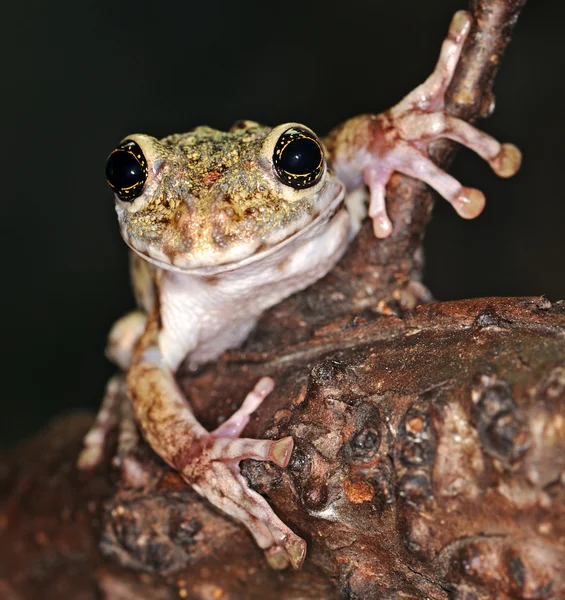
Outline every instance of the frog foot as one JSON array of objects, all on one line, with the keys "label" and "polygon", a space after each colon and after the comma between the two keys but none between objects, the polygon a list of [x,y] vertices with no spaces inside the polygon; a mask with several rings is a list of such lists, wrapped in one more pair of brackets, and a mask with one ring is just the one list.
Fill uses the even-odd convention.
[{"label": "frog foot", "polygon": [[306,543],[281,521],[264,498],[251,488],[241,473],[239,465],[241,460],[250,459],[272,462],[282,468],[287,467],[294,444],[292,436],[276,440],[259,440],[238,437],[249,421],[249,416],[261,403],[274,386],[273,380],[265,377],[260,380],[252,391],[248,394],[240,408],[228,420],[207,435],[198,438],[180,460],[175,461],[175,466],[189,485],[212,504],[246,526],[265,555],[270,566],[275,569],[283,569],[290,565],[294,568],[300,568],[306,553]]},{"label": "frog foot", "polygon": [[[427,148],[430,142],[440,138],[451,139],[471,149],[484,159],[499,177],[510,177],[516,173],[521,163],[521,154],[518,148],[512,144],[503,144],[468,123],[445,112],[445,94],[451,82],[465,41],[470,30],[472,19],[468,12],[460,11],[454,15],[446,38],[443,43],[437,65],[428,79],[388,112],[381,115],[383,131],[391,127],[395,140],[392,147],[384,148],[377,143],[376,151],[380,156],[378,167],[369,166],[363,171],[365,182],[370,188],[369,216],[373,219],[374,232],[377,237],[386,237],[393,229],[385,207],[385,186],[394,171],[420,179],[429,185],[451,204],[461,217],[471,219],[479,215],[485,206],[485,197],[481,191],[463,186],[454,178],[435,165],[427,156]],[[381,136],[385,141],[391,133]]]},{"label": "frog foot", "polygon": [[462,49],[471,27],[472,19],[468,12],[460,11],[454,15],[446,38],[443,43],[436,67],[426,81],[416,88],[390,110],[378,115],[365,115],[349,120],[329,136],[329,146],[335,149],[334,167],[339,177],[347,179],[347,173],[359,173],[370,191],[369,216],[373,219],[373,231],[378,238],[388,237],[392,230],[392,225],[387,213],[385,204],[386,186],[393,173],[398,172],[424,181],[450,203],[461,217],[468,219],[476,218],[484,208],[485,198],[480,190],[462,186],[456,179],[439,168],[427,155],[428,145],[439,138],[451,139],[471,149],[484,159],[498,176],[509,177],[516,173],[521,163],[521,152],[512,144],[503,144],[468,123],[445,112],[445,95],[453,77]]}]

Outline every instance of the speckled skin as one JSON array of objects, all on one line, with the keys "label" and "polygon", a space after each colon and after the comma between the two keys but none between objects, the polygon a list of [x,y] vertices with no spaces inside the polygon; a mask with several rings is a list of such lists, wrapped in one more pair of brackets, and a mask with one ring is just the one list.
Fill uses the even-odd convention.
[{"label": "speckled skin", "polygon": [[[429,161],[426,151],[429,141],[446,136],[474,149],[501,176],[511,176],[520,166],[520,153],[513,145],[503,144],[443,111],[444,98],[471,23],[468,13],[455,14],[436,68],[428,80],[385,114],[357,116],[335,129],[325,140],[328,166],[314,187],[297,190],[279,180],[273,164],[273,152],[280,135],[294,124],[285,124],[271,129],[249,121],[236,123],[228,133],[205,127],[159,140],[145,135],[127,136],[139,144],[148,163],[148,178],[141,195],[131,203],[115,199],[122,236],[136,254],[132,266],[136,294],[141,310],[119,321],[110,334],[108,353],[127,373],[127,387],[138,426],[150,446],[200,494],[247,527],[274,568],[299,567],[305,555],[306,544],[278,519],[265,500],[250,487],[239,471],[240,459],[269,460],[284,468],[292,453],[293,441],[290,437],[276,441],[239,438],[251,415],[274,385],[271,379],[262,378],[235,414],[210,433],[195,418],[173,375],[185,360],[193,367],[216,358],[223,350],[242,343],[264,310],[322,277],[335,265],[358,230],[365,211],[357,191],[365,183],[370,191],[369,211],[376,237],[386,237],[393,229],[385,208],[385,186],[394,170],[418,177],[433,187],[465,218],[477,216],[485,205],[482,192],[464,187]],[[96,424],[86,439],[79,466],[90,469],[100,460],[105,434],[116,422],[116,380],[112,380]]]},{"label": "speckled skin", "polygon": [[117,201],[117,210],[123,237],[132,249],[161,266],[184,272],[203,267],[213,268],[263,253],[304,229],[343,193],[344,186],[329,170],[317,186],[298,191],[279,181],[272,165],[273,149],[280,135],[295,124],[290,123],[271,129],[250,121],[240,121],[226,133],[207,127],[199,127],[185,134],[176,134],[159,141],[147,135],[131,135],[126,139],[136,141],[142,148],[150,168],[150,175],[142,195],[131,203]]}]

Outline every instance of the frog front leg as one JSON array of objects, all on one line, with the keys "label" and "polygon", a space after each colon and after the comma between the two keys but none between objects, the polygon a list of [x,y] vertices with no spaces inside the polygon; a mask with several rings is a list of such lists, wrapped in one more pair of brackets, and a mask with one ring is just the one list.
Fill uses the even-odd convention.
[{"label": "frog front leg", "polygon": [[392,174],[396,171],[424,181],[450,203],[461,217],[471,219],[479,215],[485,204],[484,195],[478,190],[463,186],[453,177],[442,170],[426,156],[429,142],[442,138],[451,139],[471,149],[488,162],[496,174],[502,177],[509,177],[516,173],[521,164],[521,153],[513,144],[503,144],[471,125],[445,112],[445,94],[454,74],[463,46],[471,27],[471,15],[464,11],[459,11],[454,15],[446,38],[443,43],[437,65],[426,81],[415,89],[389,111],[376,115],[363,115],[349,120],[330,133],[326,141],[332,160],[332,165],[340,179],[351,189],[364,183],[369,187],[370,199],[368,212],[373,221],[374,234],[380,238],[387,237],[393,229],[387,213],[385,203],[386,186]]},{"label": "frog front leg", "polygon": [[281,569],[289,565],[298,568],[305,557],[306,543],[291,531],[276,515],[263,497],[251,489],[239,469],[239,462],[244,459],[271,461],[283,468],[287,466],[293,447],[293,439],[289,437],[274,441],[238,438],[249,420],[250,414],[257,409],[274,385],[270,378],[262,378],[247,396],[238,411],[214,431],[208,432],[196,419],[175,380],[171,369],[160,350],[159,338],[160,320],[156,311],[152,311],[145,332],[138,343],[127,378],[128,387],[136,419],[145,438],[154,450],[171,466],[176,469],[190,486],[214,505],[246,526],[264,552],[272,568]]}]

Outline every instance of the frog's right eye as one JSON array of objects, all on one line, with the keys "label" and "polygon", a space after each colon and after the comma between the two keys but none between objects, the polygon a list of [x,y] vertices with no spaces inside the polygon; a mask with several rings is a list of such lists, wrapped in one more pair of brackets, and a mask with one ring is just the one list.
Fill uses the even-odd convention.
[{"label": "frog's right eye", "polygon": [[139,145],[135,142],[131,140],[126,140],[113,151],[108,158],[106,166],[106,176],[107,182],[112,189],[120,199],[127,202],[131,202],[141,195],[148,175],[147,162]]}]

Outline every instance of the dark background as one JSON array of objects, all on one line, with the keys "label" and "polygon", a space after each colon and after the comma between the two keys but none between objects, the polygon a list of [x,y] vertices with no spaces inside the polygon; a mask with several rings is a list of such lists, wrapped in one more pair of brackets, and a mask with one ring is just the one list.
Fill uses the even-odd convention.
[{"label": "dark background", "polygon": [[[0,419],[0,445],[34,432],[52,416],[72,407],[96,407],[112,367],[103,357],[104,340],[111,323],[132,306],[127,269],[127,254],[115,221],[112,197],[102,175],[107,154],[125,134],[138,131],[160,136],[205,124],[225,129],[236,119],[249,118],[270,124],[292,121],[305,122],[321,135],[346,118],[362,112],[377,112],[390,107],[431,72],[453,11],[466,6],[463,0],[310,2],[154,2],[122,0],[34,2],[24,0],[3,5],[1,114],[4,118],[4,142],[2,146],[2,251],[4,270],[2,301],[2,411]],[[565,2],[532,2],[524,11],[496,83],[497,109],[493,117],[481,123],[489,133],[520,146],[525,158],[522,170],[513,180],[498,180],[482,161],[468,151],[461,151],[452,171],[465,183],[485,191],[488,207],[479,219],[469,222],[459,219],[445,201],[438,202],[427,236],[427,283],[439,299],[492,295],[546,294],[553,299],[565,298],[563,274],[565,201],[561,177],[564,168],[565,46],[563,35]]]}]

